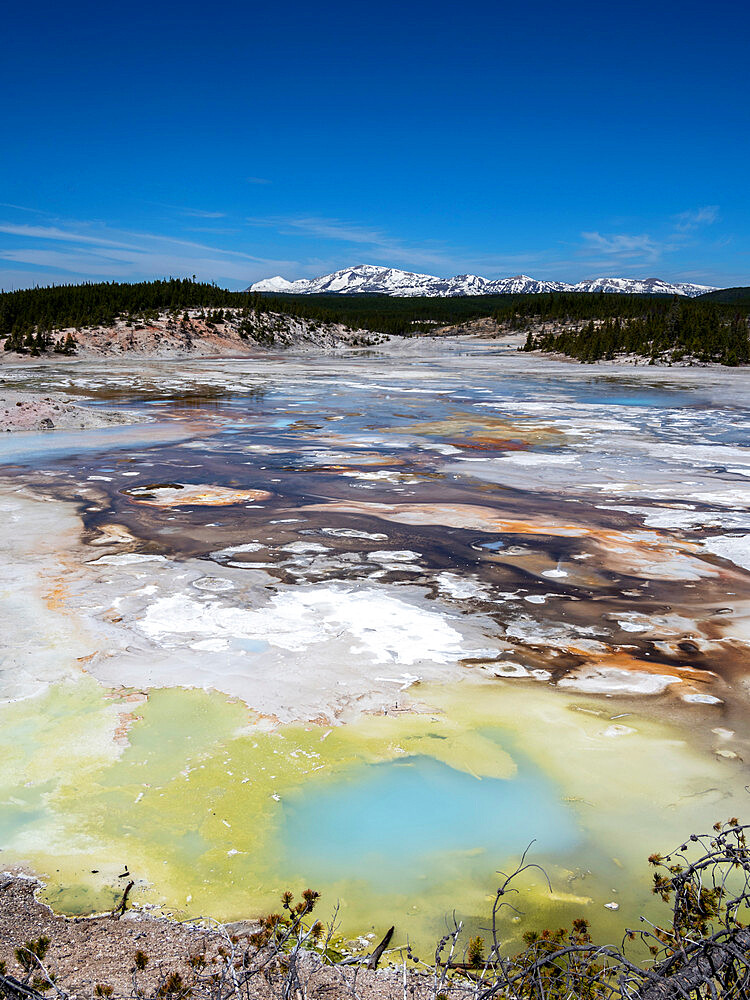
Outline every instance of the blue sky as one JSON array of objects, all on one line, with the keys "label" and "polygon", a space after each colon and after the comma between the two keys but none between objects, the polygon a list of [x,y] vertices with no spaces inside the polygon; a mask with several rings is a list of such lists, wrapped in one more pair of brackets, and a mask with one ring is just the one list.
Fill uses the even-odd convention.
[{"label": "blue sky", "polygon": [[126,280],[192,274],[237,289],[264,276],[309,277],[362,261],[443,275],[470,272],[496,278],[520,272],[571,281],[600,275],[655,276],[724,285],[750,284],[750,60],[747,49],[750,13],[743,3],[639,2],[609,6],[593,3],[419,2],[239,3],[60,4],[31,2],[5,8],[0,111],[0,288],[101,279]]}]

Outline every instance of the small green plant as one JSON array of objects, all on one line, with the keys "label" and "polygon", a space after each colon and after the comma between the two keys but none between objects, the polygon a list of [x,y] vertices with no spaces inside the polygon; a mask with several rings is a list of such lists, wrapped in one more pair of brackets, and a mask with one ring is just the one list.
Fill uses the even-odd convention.
[{"label": "small green plant", "polygon": [[485,960],[484,953],[484,948],[485,944],[484,939],[480,936],[475,936],[470,939],[467,950],[467,960],[470,967],[475,968],[479,968],[483,965]]},{"label": "small green plant", "polygon": [[51,942],[49,938],[43,935],[38,938],[39,939],[26,941],[24,945],[15,949],[15,957],[27,977],[39,967],[39,963],[43,961],[46,956],[50,946]]}]

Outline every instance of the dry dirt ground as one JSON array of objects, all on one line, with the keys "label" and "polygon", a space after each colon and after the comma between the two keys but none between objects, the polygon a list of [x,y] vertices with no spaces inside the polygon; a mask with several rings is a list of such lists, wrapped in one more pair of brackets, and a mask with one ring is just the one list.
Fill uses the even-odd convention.
[{"label": "dry dirt ground", "polygon": [[[260,313],[243,318],[239,311],[227,311],[224,321],[217,323],[209,322],[206,313],[198,308],[176,313],[162,312],[155,317],[131,320],[121,317],[110,326],[71,328],[55,331],[55,338],[64,340],[69,332],[77,343],[75,357],[89,359],[135,355],[147,359],[194,357],[219,357],[261,354],[267,349],[289,348],[322,351],[371,346],[385,341],[387,337],[368,331],[351,329],[341,324],[325,323],[284,314]],[[0,363],[34,360],[28,355],[0,351]],[[59,354],[45,354],[45,360],[60,360]],[[244,336],[240,335],[245,323]]]},{"label": "dry dirt ground", "polygon": [[507,325],[501,325],[493,317],[484,317],[470,320],[460,324],[437,327],[429,332],[429,336],[438,337],[472,336],[482,339],[492,339],[503,338],[503,342],[514,342],[518,340],[521,344],[525,338],[525,332],[523,335],[510,329]]},{"label": "dry dirt ground", "polygon": [[[21,980],[23,972],[15,957],[15,949],[46,935],[51,943],[44,961],[45,968],[55,979],[56,986],[71,1000],[107,996],[111,986],[113,998],[156,995],[171,973],[179,972],[186,987],[195,980],[190,958],[206,956],[205,974],[219,970],[226,962],[219,952],[234,948],[237,956],[247,948],[249,935],[258,928],[250,922],[230,924],[223,927],[182,923],[136,911],[127,911],[123,917],[104,916],[73,918],[58,916],[34,897],[40,883],[28,877],[0,873],[0,962],[5,962],[7,974]],[[301,976],[304,988],[301,994],[293,990],[292,997],[370,1000],[389,1000],[396,997],[425,998],[435,994],[433,976],[408,973],[405,995],[403,965],[388,965],[375,972],[349,965],[335,966],[321,964],[315,955],[306,963]],[[245,1000],[280,1000],[282,994],[278,976],[270,971],[253,977]],[[136,973],[135,956],[140,950],[149,958],[145,970]],[[197,1000],[210,995],[201,990],[193,994]],[[177,994],[170,994],[174,1000],[185,1000]]]},{"label": "dry dirt ground", "polygon": [[0,433],[19,431],[72,430],[87,429],[133,422],[128,415],[116,411],[95,410],[77,405],[61,394],[43,395],[4,388],[0,375]]}]

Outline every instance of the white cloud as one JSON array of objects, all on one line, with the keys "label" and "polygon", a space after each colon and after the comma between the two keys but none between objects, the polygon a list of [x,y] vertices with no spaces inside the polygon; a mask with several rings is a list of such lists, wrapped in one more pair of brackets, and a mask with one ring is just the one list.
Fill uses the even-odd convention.
[{"label": "white cloud", "polygon": [[[0,221],[0,260],[7,264],[0,272],[0,288],[64,281],[115,279],[124,281],[196,274],[200,278],[239,288],[275,273],[290,278],[318,276],[355,263],[367,262],[446,276],[469,272],[492,278],[523,272],[537,277],[570,280],[605,275],[679,277],[674,266],[679,260],[702,277],[694,260],[683,260],[688,247],[698,248],[698,228],[718,220],[718,207],[707,206],[667,219],[660,239],[647,233],[584,231],[576,244],[516,254],[478,253],[433,243],[418,245],[399,239],[376,226],[316,215],[278,216],[246,219],[254,227],[271,229],[293,241],[289,260],[201,243],[199,234],[229,237],[238,246],[237,230],[208,226],[211,220],[226,218],[222,212],[173,206],[179,213],[207,223],[180,230],[185,238],[152,232],[135,232],[95,222],[62,221],[47,215],[48,225]],[[720,284],[721,280],[711,279],[706,270],[704,281]],[[247,240],[245,245],[261,244],[262,240]]]},{"label": "white cloud", "polygon": [[671,242],[658,242],[647,234],[604,234],[597,232],[584,232],[580,234],[584,242],[581,252],[586,253],[592,252],[603,255],[607,258],[615,258],[619,260],[626,260],[639,259],[644,261],[653,262],[659,259],[666,250],[672,249]]},{"label": "white cloud", "polygon": [[226,217],[226,213],[218,211],[208,211],[197,209],[186,208],[181,210],[181,214],[191,217],[206,219],[220,219]]},{"label": "white cloud", "polygon": [[710,225],[716,222],[719,218],[719,206],[715,205],[708,205],[695,210],[682,212],[672,218],[676,229],[681,232],[687,232],[700,227]]},{"label": "white cloud", "polygon": [[121,239],[114,240],[110,238],[100,237],[90,233],[78,233],[61,229],[56,226],[35,226],[7,223],[0,223],[0,233],[34,239],[51,240],[58,242],[68,242],[88,244],[106,247],[115,247],[137,249],[136,247],[123,243]]},{"label": "white cloud", "polygon": [[2,287],[19,287],[20,266],[38,268],[34,283],[44,284],[54,280],[79,280],[113,278],[121,280],[137,280],[168,276],[197,275],[200,279],[244,285],[272,273],[297,270],[297,261],[273,259],[156,233],[131,232],[88,223],[74,223],[34,226],[0,222],[0,234],[14,238],[0,248],[0,259],[19,268],[9,267],[2,272]]},{"label": "white cloud", "polygon": [[349,251],[346,258],[340,257],[332,270],[355,263],[369,262],[410,269],[427,269],[441,276],[470,272],[492,277],[535,264],[539,266],[542,260],[542,254],[494,255],[479,255],[438,245],[411,245],[376,228],[339,219],[314,216],[273,216],[263,218],[251,217],[246,221],[253,226],[272,228],[283,236],[299,236],[357,247],[355,260]]},{"label": "white cloud", "polygon": [[[591,269],[618,268],[622,271],[638,271],[658,263],[663,274],[662,262],[669,254],[684,253],[691,247],[699,247],[699,230],[719,220],[719,206],[708,205],[673,216],[668,227],[664,224],[664,235],[658,239],[647,233],[634,234],[626,233],[605,234],[597,231],[581,233],[582,243],[576,252],[579,258],[586,258],[585,265]],[[703,244],[704,256],[707,247]]]},{"label": "white cloud", "polygon": [[300,217],[269,220],[272,225],[278,226],[280,231],[294,231],[321,238],[330,239],[353,243],[378,246],[391,246],[398,242],[390,238],[380,231],[344,222],[340,220],[316,217]]}]

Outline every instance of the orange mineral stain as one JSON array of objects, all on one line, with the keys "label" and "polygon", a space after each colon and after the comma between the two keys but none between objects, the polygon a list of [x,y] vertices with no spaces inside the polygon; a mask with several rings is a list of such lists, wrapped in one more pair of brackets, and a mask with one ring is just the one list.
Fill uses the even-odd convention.
[{"label": "orange mineral stain", "polygon": [[253,489],[236,489],[218,486],[185,484],[149,484],[121,491],[133,502],[150,506],[167,508],[187,506],[227,506],[269,499],[271,495],[268,491]]}]

